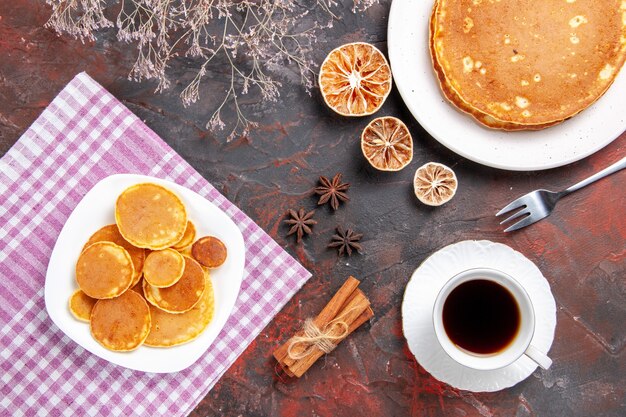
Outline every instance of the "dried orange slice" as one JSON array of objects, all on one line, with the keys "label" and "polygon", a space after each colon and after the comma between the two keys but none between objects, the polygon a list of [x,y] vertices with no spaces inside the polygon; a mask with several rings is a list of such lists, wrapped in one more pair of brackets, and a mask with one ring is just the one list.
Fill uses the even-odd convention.
[{"label": "dried orange slice", "polygon": [[414,189],[416,197],[423,203],[432,206],[439,206],[452,199],[456,192],[458,186],[458,182],[455,173],[448,167],[442,164],[433,162],[430,162],[417,169],[414,179]]},{"label": "dried orange slice", "polygon": [[383,104],[391,89],[392,83],[392,77],[390,67],[384,55],[375,47],[369,43],[356,42],[341,46],[330,52],[320,67],[319,82],[321,93],[326,104],[337,113],[346,116],[361,116],[370,115],[377,111]]},{"label": "dried orange slice", "polygon": [[413,142],[409,131],[405,124],[400,120],[394,117],[388,116],[374,119],[364,129],[361,136],[361,148],[364,156],[375,169],[386,171],[397,171],[402,169],[411,162],[413,155]]}]

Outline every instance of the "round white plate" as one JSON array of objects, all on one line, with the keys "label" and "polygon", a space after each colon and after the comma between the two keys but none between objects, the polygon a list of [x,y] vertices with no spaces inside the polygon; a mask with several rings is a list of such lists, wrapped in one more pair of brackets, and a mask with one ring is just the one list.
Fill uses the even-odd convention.
[{"label": "round white plate", "polygon": [[[130,174],[120,174],[107,177],[94,186],[83,198],[68,218],[55,244],[48,267],[45,283],[45,302],[47,311],[54,322],[64,333],[88,351],[115,364],[140,371],[160,373],[176,372],[186,368],[195,362],[211,345],[227,321],[238,295],[243,277],[245,258],[244,240],[238,228],[225,213],[197,193],[172,182],[152,177]],[[90,334],[89,324],[76,320],[68,309],[68,301],[72,293],[78,288],[75,279],[75,264],[84,244],[93,233],[104,225],[115,223],[114,206],[118,195],[129,186],[143,182],[151,182],[165,186],[176,193],[185,204],[189,218],[196,225],[197,236],[212,235],[222,240],[228,249],[228,258],[222,266],[210,272],[215,294],[215,312],[213,320],[198,338],[188,343],[170,348],[153,348],[142,346],[132,352],[116,352],[105,349]]]},{"label": "round white plate", "polygon": [[480,267],[498,269],[514,277],[525,289],[531,298],[536,317],[536,327],[531,344],[543,352],[548,352],[552,344],[556,325],[556,306],[548,283],[538,268],[520,253],[503,244],[483,240],[481,241],[464,241],[450,245],[438,251],[425,260],[412,276],[406,288],[402,306],[403,331],[411,351],[420,365],[435,378],[457,388],[470,391],[496,391],[513,386],[528,377],[536,368],[537,364],[524,355],[512,364],[497,370],[475,370],[459,364],[449,357],[437,341],[433,325],[432,313],[435,300],[442,286],[453,276],[467,269]]},{"label": "round white plate", "polygon": [[459,111],[444,99],[432,68],[428,47],[428,26],[433,4],[433,0],[394,0],[391,7],[388,26],[388,48],[394,81],[405,103],[415,118],[428,133],[449,149],[473,161],[496,168],[521,171],[541,170],[561,166],[581,159],[603,148],[626,130],[626,70],[621,71],[611,88],[594,105],[562,124],[538,131],[510,132],[489,129],[480,125],[470,116]]}]

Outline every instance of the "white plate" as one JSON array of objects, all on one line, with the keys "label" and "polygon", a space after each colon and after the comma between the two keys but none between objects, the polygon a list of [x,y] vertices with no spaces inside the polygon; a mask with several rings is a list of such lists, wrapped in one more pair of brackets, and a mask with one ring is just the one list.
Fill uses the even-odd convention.
[{"label": "white plate", "polygon": [[[67,335],[84,348],[96,355],[115,364],[144,372],[166,373],[179,371],[191,365],[209,348],[227,321],[238,295],[243,276],[245,257],[244,241],[239,229],[225,213],[197,193],[172,182],[152,177],[129,174],[120,174],[107,177],[94,186],[84,197],[68,218],[55,244],[48,267],[45,284],[45,298],[46,308],[54,323]],[[127,187],[140,182],[151,182],[165,186],[176,193],[186,206],[189,219],[193,221],[197,229],[197,236],[212,235],[222,240],[228,249],[228,257],[224,264],[210,273],[215,293],[215,314],[213,320],[200,336],[189,343],[169,348],[153,348],[142,346],[132,352],[116,352],[105,349],[92,338],[88,324],[74,319],[68,308],[69,297],[78,288],[75,279],[75,264],[84,244],[95,231],[105,225],[115,223],[114,206],[117,196]]]},{"label": "white plate", "polygon": [[425,260],[414,273],[406,287],[402,307],[403,331],[409,347],[419,364],[435,378],[457,388],[476,392],[487,391],[496,391],[515,385],[529,376],[538,365],[525,355],[512,364],[497,370],[475,370],[459,364],[448,356],[436,339],[432,317],[434,302],[440,290],[449,279],[467,269],[483,267],[497,269],[514,277],[524,288],[531,299],[536,317],[536,326],[531,344],[543,352],[548,352],[553,342],[556,323],[556,306],[548,283],[538,268],[520,253],[503,244],[484,241],[463,241],[448,246],[438,251]]},{"label": "white plate", "polygon": [[582,159],[607,145],[626,130],[626,71],[622,70],[612,86],[594,105],[562,124],[539,131],[509,132],[488,129],[480,125],[471,117],[457,110],[444,99],[434,74],[428,49],[428,24],[433,4],[433,0],[394,0],[391,7],[388,28],[388,48],[394,81],[409,110],[424,129],[438,141],[453,151],[473,161],[496,168],[523,171],[539,170],[561,166]]}]

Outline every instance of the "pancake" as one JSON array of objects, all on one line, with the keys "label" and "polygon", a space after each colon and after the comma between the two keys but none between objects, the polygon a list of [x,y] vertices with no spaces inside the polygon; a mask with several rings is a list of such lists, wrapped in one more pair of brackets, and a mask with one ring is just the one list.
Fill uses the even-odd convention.
[{"label": "pancake", "polygon": [[188,221],[184,234],[180,241],[171,247],[177,250],[181,250],[187,247],[192,244],[195,238],[196,233],[196,229],[194,224],[190,221]]},{"label": "pancake", "polygon": [[79,289],[74,292],[70,298],[69,303],[69,307],[70,311],[77,319],[82,321],[89,322],[91,313],[93,308],[95,304],[98,300],[87,296],[84,292]]},{"label": "pancake", "polygon": [[135,291],[128,291],[118,297],[110,300],[100,300],[95,304],[91,316],[90,328],[93,337],[105,348],[116,351],[130,351],[141,345],[148,335],[151,325],[150,310],[144,298]]},{"label": "pancake", "polygon": [[116,297],[125,292],[132,284],[134,277],[134,268],[131,257],[123,247],[111,242],[106,241],[104,242],[97,242],[84,249],[80,255],[76,264],[76,280],[81,290],[87,295],[93,298],[100,299],[104,299]]},{"label": "pancake", "polygon": [[221,266],[225,261],[227,257],[227,248],[221,240],[213,236],[206,236],[197,240],[192,246],[191,250],[193,258],[199,262],[203,266],[209,268],[215,268]]},{"label": "pancake", "polygon": [[206,280],[206,287],[199,302],[189,311],[179,314],[174,314],[166,312],[149,304],[152,323],[150,332],[145,342],[145,346],[160,347],[168,347],[182,344],[193,340],[201,334],[212,320],[215,307],[213,285],[207,273]]},{"label": "pancake", "polygon": [[132,260],[135,272],[133,281],[131,285],[132,286],[136,285],[140,280],[146,255],[144,249],[136,247],[131,244],[123,238],[118,229],[116,224],[112,224],[103,227],[96,231],[89,239],[83,249],[96,242],[105,241],[109,241],[125,248],[129,254]]},{"label": "pancake", "polygon": [[433,12],[430,21],[429,30],[431,35],[429,38],[429,50],[431,57],[434,71],[438,79],[441,90],[445,97],[455,106],[460,110],[472,116],[482,124],[492,128],[510,131],[523,130],[538,130],[563,122],[559,121],[544,124],[540,124],[529,126],[516,123],[500,121],[489,115],[479,111],[471,106],[461,98],[449,84],[441,67],[437,59],[433,42],[434,25],[438,2],[433,8]]},{"label": "pancake", "polygon": [[193,308],[200,299],[205,288],[206,284],[205,275],[204,271],[198,262],[191,258],[185,256],[185,266],[183,275],[177,283],[167,288],[158,288],[150,285],[144,279],[144,296],[149,303],[165,311],[172,313],[182,313]]},{"label": "pancake", "polygon": [[167,249],[151,252],[146,259],[144,267],[144,278],[147,283],[155,287],[161,288],[168,287],[175,284],[182,277],[185,265],[185,261],[183,255],[173,249]]},{"label": "pancake", "polygon": [[134,246],[156,250],[167,248],[179,242],[183,236],[187,225],[187,216],[185,207],[179,197],[169,190],[161,186],[150,183],[143,183],[129,187],[121,193],[116,202],[115,215],[117,225],[122,236]]},{"label": "pancake", "polygon": [[538,2],[527,0],[513,0],[494,2],[483,0],[438,0],[431,21],[431,46],[433,50],[433,63],[445,96],[462,110],[468,112],[481,122],[490,126],[510,130],[543,128],[560,122],[576,114],[595,102],[610,86],[626,59],[626,4],[620,0],[587,0]]}]

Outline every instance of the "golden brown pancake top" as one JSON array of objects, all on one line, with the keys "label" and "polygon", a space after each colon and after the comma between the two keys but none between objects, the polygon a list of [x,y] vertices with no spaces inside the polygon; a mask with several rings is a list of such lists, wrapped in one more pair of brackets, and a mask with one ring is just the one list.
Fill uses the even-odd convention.
[{"label": "golden brown pancake top", "polygon": [[121,193],[116,202],[115,215],[118,228],[122,236],[134,246],[156,250],[166,248],[175,244],[183,237],[187,224],[187,216],[185,207],[177,195],[162,186],[151,183],[142,183],[129,187]]},{"label": "golden brown pancake top", "polygon": [[157,287],[168,287],[176,283],[182,277],[185,265],[184,257],[180,253],[173,249],[168,248],[163,250],[155,251],[151,252],[146,259],[144,270],[144,279],[151,285]]},{"label": "golden brown pancake top", "polygon": [[573,0],[551,1],[517,0],[439,0],[435,14],[433,42],[437,60],[450,87],[470,106],[501,121],[531,125],[550,123],[568,118],[587,107],[603,94],[613,81],[626,57],[626,3],[622,0]]},{"label": "golden brown pancake top", "polygon": [[121,294],[129,288],[133,282],[134,272],[133,264],[129,254],[124,248],[111,242],[106,241],[104,242],[97,242],[84,249],[80,255],[76,264],[76,280],[81,290],[87,295],[93,298],[102,299],[115,297]]},{"label": "golden brown pancake top", "polygon": [[144,294],[146,299],[155,306],[169,312],[176,313],[181,313],[190,310],[200,299],[206,285],[204,271],[198,262],[191,258],[185,256],[185,266],[183,275],[176,284],[166,288],[157,288],[150,285],[144,279]]},{"label": "golden brown pancake top", "polygon": [[190,310],[186,312],[178,314],[174,314],[166,312],[150,304],[150,309],[152,321],[151,330],[145,342],[146,346],[167,347],[181,344],[195,339],[207,326],[211,322],[214,312],[214,293],[212,284],[208,275],[205,289],[199,302]]},{"label": "golden brown pancake top", "polygon": [[196,229],[194,223],[188,220],[184,235],[180,241],[173,245],[173,248],[177,250],[181,250],[187,247],[192,244],[195,238],[196,233]]},{"label": "golden brown pancake top", "polygon": [[93,337],[102,345],[108,349],[118,351],[127,351],[135,349],[143,343],[149,332],[151,324],[150,312],[147,304],[143,297],[134,291],[127,291],[118,297],[107,300],[99,300],[92,310],[90,326]]},{"label": "golden brown pancake top", "polygon": [[208,268],[215,268],[221,266],[225,261],[227,257],[227,248],[221,240],[213,236],[204,236],[197,240],[192,246],[191,250],[193,258],[199,262],[202,265]]},{"label": "golden brown pancake top", "polygon": [[90,297],[86,295],[83,291],[79,289],[74,292],[70,298],[69,303],[69,307],[72,314],[78,319],[86,322],[90,321],[90,316],[93,308],[95,304],[98,300]]},{"label": "golden brown pancake top", "polygon": [[131,286],[136,285],[140,279],[146,254],[145,253],[145,249],[136,247],[131,244],[123,238],[118,229],[116,224],[111,224],[103,227],[96,231],[89,239],[84,248],[96,242],[105,241],[109,241],[125,248],[131,257],[135,271],[133,282]]}]

